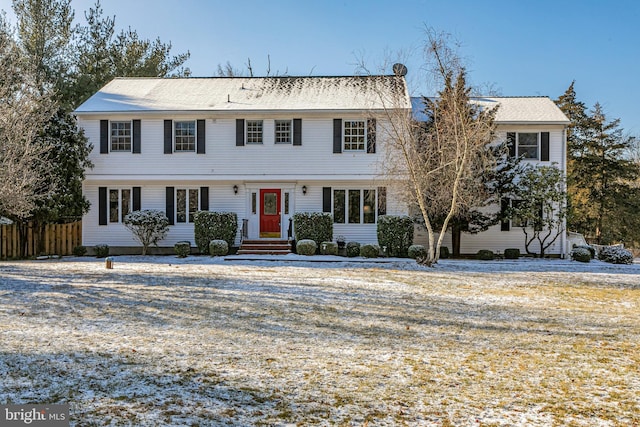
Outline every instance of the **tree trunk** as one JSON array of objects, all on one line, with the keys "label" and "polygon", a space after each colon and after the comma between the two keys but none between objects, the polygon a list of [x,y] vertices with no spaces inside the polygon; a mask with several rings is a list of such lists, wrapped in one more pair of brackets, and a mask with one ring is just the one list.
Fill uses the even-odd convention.
[{"label": "tree trunk", "polygon": [[462,232],[460,226],[454,223],[451,228],[452,250],[452,256],[455,258],[459,258],[461,255],[460,251],[461,241],[461,236]]}]

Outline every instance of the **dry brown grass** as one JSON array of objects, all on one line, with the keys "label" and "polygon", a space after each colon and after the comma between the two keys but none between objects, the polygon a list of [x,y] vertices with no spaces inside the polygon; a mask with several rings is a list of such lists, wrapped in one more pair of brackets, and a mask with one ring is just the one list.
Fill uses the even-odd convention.
[{"label": "dry brown grass", "polygon": [[375,268],[315,268],[273,265],[178,265],[120,262],[109,272],[92,262],[0,263],[0,330],[4,338],[0,358],[0,402],[71,403],[74,424],[87,425],[411,425],[636,426],[640,424],[640,276],[638,270],[567,272],[516,271],[500,273],[447,269],[410,271]]}]

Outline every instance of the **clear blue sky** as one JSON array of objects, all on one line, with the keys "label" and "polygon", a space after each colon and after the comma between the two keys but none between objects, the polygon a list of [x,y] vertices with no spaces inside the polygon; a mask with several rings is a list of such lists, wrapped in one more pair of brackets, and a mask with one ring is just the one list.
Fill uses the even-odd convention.
[{"label": "clear blue sky", "polygon": [[[636,0],[503,0],[497,1],[467,0],[442,1],[426,0],[395,1],[357,0],[102,0],[105,15],[115,16],[118,29],[132,27],[144,38],[157,38],[173,44],[174,53],[190,51],[191,57],[187,63],[194,76],[215,76],[217,65],[229,62],[236,68],[244,68],[249,57],[256,75],[265,75],[268,55],[271,59],[271,73],[295,75],[348,75],[356,73],[358,60],[363,59],[373,71],[387,60],[395,61],[400,56],[409,68],[408,78],[413,94],[420,94],[428,90],[420,73],[425,26],[451,33],[461,44],[460,54],[467,59],[472,83],[491,85],[506,96],[545,95],[555,99],[575,80],[578,98],[590,106],[599,100],[610,118],[620,118],[626,131],[640,135],[640,113],[636,103],[640,96],[640,2]],[[93,5],[94,0],[72,0],[77,19],[83,19],[83,12]],[[0,0],[0,8],[11,13],[11,0]]]}]

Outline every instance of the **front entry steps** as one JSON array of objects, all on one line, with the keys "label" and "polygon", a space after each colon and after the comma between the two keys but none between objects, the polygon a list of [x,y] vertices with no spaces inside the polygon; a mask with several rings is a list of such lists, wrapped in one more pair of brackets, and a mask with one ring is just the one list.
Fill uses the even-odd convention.
[{"label": "front entry steps", "polygon": [[237,252],[238,255],[252,254],[253,255],[285,255],[291,253],[291,245],[289,241],[285,240],[252,240],[244,239],[242,242]]}]

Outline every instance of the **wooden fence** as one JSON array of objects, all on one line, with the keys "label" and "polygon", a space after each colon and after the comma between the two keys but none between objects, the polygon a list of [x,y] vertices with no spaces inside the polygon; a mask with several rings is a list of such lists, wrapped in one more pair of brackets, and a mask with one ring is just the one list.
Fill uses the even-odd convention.
[{"label": "wooden fence", "polygon": [[19,234],[19,230],[17,224],[7,225],[0,225],[0,259],[19,258],[23,252],[28,257],[43,255],[71,255],[74,247],[82,245],[82,228],[81,221],[64,224],[47,224],[43,233],[42,251],[39,251],[41,235],[30,222],[27,227],[26,252],[23,251],[22,244]]}]

